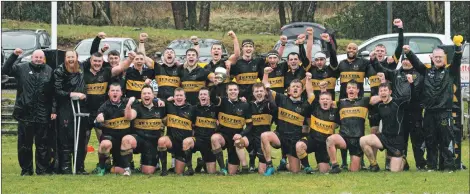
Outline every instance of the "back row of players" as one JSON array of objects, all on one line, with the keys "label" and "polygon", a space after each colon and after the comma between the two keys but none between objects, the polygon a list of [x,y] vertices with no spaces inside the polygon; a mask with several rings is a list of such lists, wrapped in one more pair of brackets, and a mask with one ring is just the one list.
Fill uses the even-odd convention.
[{"label": "back row of players", "polygon": [[[422,64],[403,42],[403,23],[398,19],[393,22],[399,29],[398,45],[393,57],[386,57],[384,45],[378,45],[368,61],[357,57],[357,45],[352,43],[347,46],[348,59],[338,62],[328,34],[321,34],[322,39],[327,43],[330,56],[330,65],[326,66],[326,54],[316,53],[312,62],[310,54],[313,43],[313,29],[307,29],[308,41],[303,34],[298,37],[299,53],[289,53],[287,62],[278,63],[286,42],[283,36],[280,51],[270,51],[266,58],[253,58],[254,42],[250,40],[243,40],[241,45],[242,55],[239,60],[239,47],[236,35],[232,32],[227,33],[233,40],[235,53],[227,59],[222,59],[222,45],[217,43],[211,46],[212,61],[203,68],[198,65],[198,43],[194,40],[194,48],[186,50],[186,63],[180,64],[175,63],[175,51],[169,48],[165,49],[162,64],[154,64],[153,60],[145,56],[146,33],[140,36],[139,53],[131,52],[125,61],[119,62],[119,53],[112,51],[108,53],[109,65],[103,64],[102,54],[110,47],[106,45],[97,52],[101,40],[106,36],[101,32],[94,40],[90,58],[77,66],[83,69],[83,82],[86,86],[86,91],[79,91],[79,85],[66,80],[57,83],[57,77],[67,78],[68,74],[56,74],[56,87],[72,88],[70,96],[76,96],[87,101],[85,108],[98,123],[100,141],[98,175],[104,175],[106,162],[112,154],[116,172],[131,175],[130,164],[133,153],[141,153],[141,168],[143,173],[153,174],[160,157],[162,170],[161,175],[167,175],[167,150],[176,157],[175,173],[193,175],[192,153],[200,150],[208,173],[216,173],[216,160],[222,174],[236,174],[241,163],[243,173],[248,171],[244,149],[249,147],[259,158],[258,172],[271,176],[274,172],[271,156],[271,147],[280,148],[289,160],[288,169],[293,172],[300,172],[300,162],[308,174],[314,171],[308,164],[307,153],[315,152],[315,156],[321,172],[337,173],[341,171],[336,160],[336,148],[348,149],[352,157],[350,171],[357,171],[360,167],[360,158],[364,149],[371,163],[371,170],[379,171],[375,157],[377,149],[388,149],[387,155],[392,156],[391,171],[402,171],[404,163],[402,159],[407,147],[402,127],[405,112],[423,111],[419,104],[419,95],[422,87],[423,77],[413,66],[421,68]],[[368,115],[372,133],[376,133],[381,119],[384,127],[381,134],[364,137],[365,120]],[[77,64],[76,53],[67,51],[64,69],[68,70]],[[216,67],[227,68],[228,78],[220,82],[213,73]],[[364,77],[369,77],[372,97],[362,97]],[[341,84],[340,100],[335,102],[334,86],[339,76]],[[395,70],[403,48],[407,57],[402,63],[403,68]],[[422,155],[414,153],[418,168],[424,168]],[[224,163],[222,149],[227,149],[228,167]],[[385,77],[393,83],[394,98],[392,100],[392,85],[385,83]],[[276,131],[271,133],[271,125],[274,121],[277,125]],[[338,125],[342,126],[338,134],[333,134]],[[152,82],[156,82],[159,87],[151,88]],[[83,161],[79,162],[79,169],[83,170]],[[303,42],[307,40],[307,52]],[[232,77],[236,79],[236,84],[231,82]],[[404,110],[403,105],[411,108]],[[89,131],[94,126],[88,125]],[[69,109],[70,105],[61,107]]]}]

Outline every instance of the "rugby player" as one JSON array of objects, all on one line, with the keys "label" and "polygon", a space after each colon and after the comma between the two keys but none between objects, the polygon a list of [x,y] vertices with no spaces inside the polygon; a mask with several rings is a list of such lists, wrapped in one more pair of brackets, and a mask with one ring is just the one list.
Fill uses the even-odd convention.
[{"label": "rugby player", "polygon": [[[371,134],[360,138],[360,146],[368,158],[370,163],[370,171],[378,172],[380,169],[376,159],[377,150],[387,149],[387,155],[391,156],[390,169],[393,172],[403,171],[404,161],[403,155],[405,148],[405,143],[404,141],[402,124],[404,119],[404,107],[410,99],[410,96],[399,99],[391,97],[392,92],[392,88],[389,82],[381,84],[379,88],[379,94],[381,102],[377,104],[379,117],[382,120],[383,126],[381,133],[377,134]],[[406,78],[409,84],[413,84],[413,78],[411,74],[407,74]]]}]

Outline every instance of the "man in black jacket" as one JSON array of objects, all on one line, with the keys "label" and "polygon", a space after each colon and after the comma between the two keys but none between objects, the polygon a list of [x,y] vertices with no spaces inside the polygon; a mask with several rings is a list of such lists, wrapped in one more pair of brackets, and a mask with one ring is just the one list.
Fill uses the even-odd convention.
[{"label": "man in black jacket", "polygon": [[18,158],[21,169],[21,175],[33,175],[32,152],[32,144],[34,139],[36,150],[36,174],[41,175],[45,174],[50,162],[50,157],[47,146],[47,139],[48,123],[51,118],[55,119],[55,114],[51,114],[53,101],[51,97],[54,91],[53,84],[53,75],[51,67],[44,63],[45,59],[44,51],[39,50],[33,51],[32,62],[24,62],[14,65],[15,60],[24,52],[18,47],[5,63],[2,69],[2,73],[15,77],[17,81],[17,94],[13,116],[18,122]]},{"label": "man in black jacket", "polygon": [[[59,158],[60,174],[72,174],[71,157],[73,156],[74,140],[74,125],[75,125],[73,112],[72,108],[71,99],[75,97],[80,99],[80,106],[81,112],[87,112],[85,100],[86,96],[86,88],[82,66],[77,61],[78,57],[76,51],[67,51],[64,64],[61,64],[58,68],[54,70],[54,77],[55,97],[57,102],[58,118],[58,144]],[[84,167],[86,130],[88,123],[85,118],[81,120],[81,127],[79,135],[78,133],[79,138],[76,165],[78,174],[87,174]],[[76,112],[78,110],[76,106],[75,108]]]},{"label": "man in black jacket", "polygon": [[431,57],[432,61],[431,64],[423,64],[410,49],[409,45],[405,45],[403,48],[406,55],[410,60],[413,67],[417,69],[424,77],[423,104],[425,109],[424,122],[424,127],[426,134],[425,140],[428,153],[427,166],[430,170],[437,170],[438,158],[438,154],[440,151],[440,157],[443,161],[443,168],[439,170],[454,170],[455,166],[454,157],[454,146],[455,141],[453,131],[452,107],[453,103],[453,80],[460,70],[462,52],[461,43],[464,37],[460,36],[454,36],[455,49],[455,53],[452,60],[452,64],[446,64],[445,57],[445,51],[439,48],[434,49]]}]

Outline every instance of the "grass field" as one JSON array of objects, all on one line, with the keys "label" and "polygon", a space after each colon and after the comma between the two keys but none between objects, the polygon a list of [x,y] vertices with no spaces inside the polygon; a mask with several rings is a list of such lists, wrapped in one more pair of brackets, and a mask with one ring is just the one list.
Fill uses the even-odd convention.
[{"label": "grass field", "polygon": [[[95,26],[73,25],[58,25],[58,47],[61,49],[73,49],[76,44],[80,41],[87,38],[94,38],[97,34],[97,33],[102,31],[106,32],[108,37],[125,37],[134,38],[138,42],[139,33],[145,32],[149,34],[148,42],[146,45],[146,52],[152,54],[158,51],[162,51],[172,40],[188,38],[193,35],[195,35],[201,38],[211,38],[221,40],[231,53],[233,52],[233,44],[231,40],[226,34],[230,29],[237,33],[237,29],[233,26],[227,26],[225,31],[195,31],[185,30],[163,29],[159,29],[148,27],[111,26]],[[255,52],[260,53],[267,52],[272,49],[277,40],[279,40],[279,35],[243,34],[236,34],[241,45],[242,39],[251,39],[255,42],[256,48]],[[45,29],[50,32],[50,24],[43,23],[23,22],[12,20],[2,20],[2,28],[8,28],[13,29],[17,28],[28,29]],[[341,39],[337,41],[338,43],[338,54],[345,53],[345,50],[348,43],[353,42],[357,43],[358,45],[363,41],[359,40],[355,40]]]},{"label": "grass field", "polygon": [[[2,193],[9,193],[225,193],[229,192],[242,193],[469,193],[469,174],[468,170],[451,173],[435,172],[419,172],[415,170],[413,157],[408,157],[412,169],[408,172],[394,173],[382,171],[377,173],[363,172],[354,173],[344,172],[338,175],[328,174],[317,174],[309,175],[303,174],[279,173],[271,177],[266,177],[256,174],[229,176],[225,177],[214,175],[197,174],[192,177],[185,177],[172,174],[166,177],[155,175],[150,176],[139,174],[134,174],[130,177],[109,174],[103,177],[97,177],[96,175],[82,176],[60,175],[23,177],[19,176],[20,170],[17,160],[16,136],[8,136],[2,135],[2,174]],[[97,155],[95,151],[88,155],[86,162],[86,170],[91,172],[97,162]],[[465,165],[469,167],[468,140],[462,146],[463,160]],[[275,159],[273,160],[275,165],[279,164],[280,150],[273,150]],[[384,167],[384,153],[379,151],[379,166]],[[312,153],[309,156],[312,167],[316,166]],[[93,135],[91,145],[97,148],[97,141]],[[137,165],[141,157],[134,156]],[[194,162],[199,155],[197,152],[193,158]],[[412,155],[410,146],[410,154]]]}]

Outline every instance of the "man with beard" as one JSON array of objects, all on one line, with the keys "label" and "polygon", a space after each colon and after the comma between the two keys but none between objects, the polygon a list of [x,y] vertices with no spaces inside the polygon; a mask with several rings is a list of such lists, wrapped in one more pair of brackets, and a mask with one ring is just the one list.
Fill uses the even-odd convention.
[{"label": "man with beard", "polygon": [[[350,80],[355,80],[358,84],[358,91],[359,89],[358,97],[362,97],[364,93],[363,85],[366,74],[369,78],[371,89],[372,94],[376,95],[378,90],[373,88],[377,88],[380,83],[380,81],[376,75],[376,73],[372,66],[370,65],[370,61],[362,58],[357,58],[357,52],[358,46],[354,43],[349,43],[347,47],[347,59],[341,61],[338,65],[334,64],[330,64],[330,68],[334,70],[335,74],[339,74],[341,86],[340,87],[340,93],[339,98],[342,99],[347,98],[347,85]],[[347,150],[341,150],[341,154],[343,162],[342,168],[347,168]],[[361,160],[361,166],[365,167],[363,160]]]},{"label": "man with beard", "polygon": [[441,170],[446,170],[451,171],[455,170],[454,153],[454,146],[455,141],[453,131],[452,109],[453,103],[453,80],[460,70],[462,51],[461,42],[464,40],[462,36],[458,35],[453,38],[455,46],[455,52],[452,60],[452,64],[446,65],[444,50],[438,48],[434,49],[431,56],[432,62],[430,65],[424,65],[410,49],[406,44],[403,48],[406,56],[410,61],[414,68],[424,76],[423,103],[425,111],[424,120],[424,128],[426,131],[425,140],[428,154],[427,163],[427,167],[431,170],[437,170],[438,166],[438,153],[440,153],[441,163],[443,164]]},{"label": "man with beard", "polygon": [[183,66],[185,68],[182,70],[181,81],[181,85],[185,92],[187,98],[186,99],[188,103],[192,105],[196,105],[198,101],[198,91],[202,88],[206,86],[206,82],[209,81],[213,82],[215,77],[213,73],[208,70],[202,68],[197,64],[199,60],[198,53],[196,49],[191,48],[186,51],[186,61]]},{"label": "man with beard", "polygon": [[53,75],[53,71],[49,66],[45,64],[45,59],[44,52],[40,50],[34,51],[31,58],[32,62],[24,62],[14,65],[15,60],[24,52],[18,47],[5,63],[2,69],[2,73],[14,77],[17,81],[17,92],[13,116],[18,122],[18,159],[21,170],[21,176],[33,175],[33,159],[32,146],[34,138],[36,158],[35,156],[36,172],[37,175],[44,175],[47,171],[49,165],[50,159],[49,149],[47,145],[48,136],[47,131],[49,130],[48,123],[51,119],[55,119],[56,114],[52,112],[52,107],[54,90]]},{"label": "man with beard", "polygon": [[[327,173],[330,167],[328,163],[329,161],[326,145],[326,139],[333,134],[338,125],[339,121],[338,109],[332,107],[333,102],[331,93],[327,91],[327,84],[321,83],[321,92],[318,96],[320,98],[318,102],[313,102],[306,113],[306,122],[309,123],[310,128],[310,132],[308,136],[303,138],[296,143],[296,152],[304,168],[304,173],[311,174],[314,172],[309,163],[308,158],[308,153],[315,152],[316,161],[320,172],[323,173]],[[309,73],[306,74],[306,91],[310,99],[314,95],[311,78],[313,76]]]},{"label": "man with beard", "polygon": [[[223,83],[220,83],[217,88],[218,88],[217,95],[218,96],[226,96],[226,84],[230,82],[231,78],[230,74],[231,64],[235,64],[237,61],[240,55],[240,49],[239,45],[238,40],[235,33],[233,31],[229,31],[228,34],[232,39],[234,46],[234,53],[227,59],[222,59],[222,44],[218,42],[213,44],[211,47],[211,55],[212,59],[205,67],[204,65],[204,69],[208,70],[213,73],[214,73],[217,67],[221,67],[225,68],[227,72],[227,76]],[[211,81],[208,85],[208,86],[212,86],[213,84]]]},{"label": "man with beard", "polygon": [[[291,172],[296,173],[300,171],[300,163],[296,153],[295,146],[296,142],[301,139],[302,133],[308,129],[306,125],[304,125],[304,115],[307,110],[308,104],[314,100],[314,96],[308,99],[303,99],[301,95],[304,89],[301,80],[293,80],[290,84],[288,92],[289,96],[271,91],[268,92],[268,95],[272,95],[278,108],[277,121],[277,127],[275,132],[268,131],[261,134],[262,149],[266,160],[267,166],[266,172],[263,174],[266,176],[270,176],[274,174],[274,168],[272,167],[271,150],[271,146],[277,149],[282,148],[288,157],[287,169]],[[265,70],[265,74],[263,77],[263,84],[269,88],[268,74],[271,72],[268,66]]]},{"label": "man with beard", "polygon": [[[404,117],[402,129],[403,129],[405,141],[405,150],[404,154],[406,159],[407,154],[408,136],[411,138],[412,147],[417,169],[421,170],[425,169],[426,162],[424,158],[424,149],[421,148],[424,143],[424,133],[422,125],[423,118],[422,115],[423,109],[421,106],[421,95],[423,87],[424,77],[413,67],[408,58],[404,54],[402,57],[402,67],[396,70],[391,70],[384,67],[378,62],[373,53],[371,59],[372,64],[378,73],[378,76],[390,81],[392,85],[392,98],[411,98],[407,106],[404,107]],[[406,78],[407,73],[408,74],[412,75],[413,82],[411,85]],[[390,158],[387,156],[385,169],[389,169],[389,164]],[[408,163],[405,163],[404,171],[409,168]]]},{"label": "man with beard", "polygon": [[250,39],[246,39],[242,41],[242,59],[238,59],[236,63],[232,65],[230,74],[234,76],[238,85],[240,88],[240,97],[244,97],[248,102],[252,101],[252,85],[257,82],[258,79],[262,77],[263,73],[263,69],[265,66],[265,58],[261,57],[253,58],[254,46],[254,42]]},{"label": "man with beard", "polygon": [[[248,139],[239,135],[244,129],[252,127],[252,121],[250,108],[248,103],[239,100],[239,86],[235,83],[229,83],[227,86],[227,97],[216,97],[214,92],[211,95],[211,100],[215,105],[219,107],[218,119],[219,125],[218,132],[211,136],[212,151],[216,157],[217,163],[219,164],[220,170],[223,175],[232,174],[236,174],[240,163],[242,164],[242,172],[245,173],[249,170],[246,162],[244,148],[248,146]],[[227,148],[228,160],[228,170],[226,169],[222,150],[223,149]],[[219,81],[215,81],[214,84],[217,85]]]},{"label": "man with beard", "polygon": [[340,128],[339,134],[333,134],[326,139],[326,144],[328,151],[328,153],[332,166],[329,172],[333,174],[340,173],[341,171],[336,159],[336,149],[339,148],[343,150],[348,149],[351,156],[351,162],[350,171],[354,172],[359,170],[360,166],[360,158],[363,154],[359,144],[359,138],[364,136],[365,124],[365,120],[367,116],[369,106],[377,103],[381,100],[378,96],[366,97],[359,97],[359,83],[354,80],[350,80],[347,84],[347,91],[348,97],[339,101],[337,101],[336,106],[339,110],[340,122],[341,127]]},{"label": "man with beard", "polygon": [[125,81],[126,79],[126,96],[127,98],[134,97],[138,99],[139,99],[141,94],[141,90],[144,85],[145,84],[149,85],[154,74],[154,70],[149,68],[144,68],[145,62],[146,62],[145,58],[146,58],[144,54],[140,52],[137,52],[135,57],[134,60],[134,66],[131,67],[127,69],[126,74]]},{"label": "man with beard", "polygon": [[[383,128],[380,134],[371,134],[360,138],[360,144],[363,151],[364,151],[370,162],[370,171],[375,172],[381,171],[376,159],[377,150],[387,149],[387,155],[391,156],[390,169],[393,172],[398,172],[403,170],[404,161],[403,154],[404,150],[406,149],[403,134],[402,125],[404,117],[404,107],[410,99],[408,96],[400,99],[391,97],[392,89],[391,84],[387,82],[381,84],[379,88],[379,95],[381,102],[377,104],[379,117],[383,123]],[[406,78],[409,84],[413,84],[413,78],[411,74],[407,74]]]},{"label": "man with beard", "polygon": [[[194,128],[194,137],[188,137],[183,140],[183,150],[185,153],[185,159],[186,165],[188,169],[185,174],[188,175],[193,175],[192,164],[192,154],[198,151],[201,153],[203,162],[207,166],[204,168],[206,173],[212,174],[216,172],[216,157],[212,152],[210,139],[216,130],[217,126],[217,114],[218,109],[215,105],[211,104],[210,97],[209,89],[204,87],[199,90],[199,103],[194,106],[195,117]],[[196,167],[196,172],[201,170]]]},{"label": "man with beard", "polygon": [[[173,102],[166,102],[166,107],[167,115],[166,119],[167,127],[167,136],[163,136],[158,139],[158,145],[157,149],[159,152],[159,157],[161,161],[162,170],[161,172],[161,176],[165,176],[168,175],[167,168],[167,151],[169,148],[175,156],[176,160],[175,171],[176,174],[182,174],[185,168],[185,163],[188,159],[185,154],[183,150],[183,141],[187,138],[193,136],[193,124],[195,120],[194,108],[190,104],[186,102],[186,99],[184,89],[180,88],[176,88],[174,92]],[[194,173],[192,167],[193,166],[188,166],[188,171],[184,174],[191,175]]]},{"label": "man with beard", "polygon": [[[319,83],[322,81],[327,81],[327,92],[331,93],[332,100],[335,100],[335,87],[338,76],[337,72],[333,71],[330,67],[326,66],[326,55],[321,52],[317,52],[314,56],[313,65],[307,71],[311,73],[312,77],[311,80],[315,96],[319,96],[321,92]],[[332,43],[331,45],[329,34],[325,33],[321,33],[321,38],[326,42],[328,49],[330,53],[330,65],[337,66],[338,62],[336,56],[336,52],[333,48]],[[309,36],[307,44],[307,48],[313,46],[313,29],[311,32],[307,28],[307,32]]]},{"label": "man with beard", "polygon": [[111,83],[108,93],[108,100],[103,104],[102,104],[98,110],[98,115],[96,118],[96,122],[102,124],[102,132],[100,144],[98,152],[99,156],[98,176],[103,176],[105,173],[105,164],[111,154],[113,157],[114,164],[114,168],[116,173],[124,173],[123,166],[120,152],[121,142],[122,138],[126,135],[130,133],[130,120],[125,118],[125,109],[128,99],[122,97],[121,87],[119,83]]},{"label": "man with beard", "polygon": [[[85,100],[87,96],[86,93],[87,91],[84,78],[82,66],[77,62],[78,54],[74,51],[67,51],[65,55],[65,63],[60,65],[54,72],[55,88],[55,98],[57,102],[58,122],[58,147],[60,172],[63,174],[72,174],[71,158],[73,154],[74,144],[74,131],[75,125],[73,112],[71,106],[76,106],[76,104],[71,104],[71,99],[78,98],[81,102],[79,107],[75,107],[75,110],[81,109],[82,112],[87,112]],[[87,120],[83,119],[80,124],[81,128],[77,134],[79,139],[76,159],[77,173],[80,174],[88,174],[85,170],[84,163],[86,147],[85,141],[86,139]]]},{"label": "man with beard", "polygon": [[160,107],[154,100],[154,95],[152,87],[145,85],[142,90],[141,95],[142,98],[140,102],[134,103],[135,99],[134,96],[130,98],[126,106],[124,116],[126,120],[133,120],[132,126],[134,130],[133,134],[127,135],[122,138],[121,145],[121,157],[124,170],[123,175],[127,176],[131,175],[130,163],[132,158],[132,153],[141,153],[141,171],[145,174],[152,174],[156,171],[157,157],[157,143],[162,134],[161,134],[164,129],[163,118],[166,117],[166,111],[164,107]]}]

